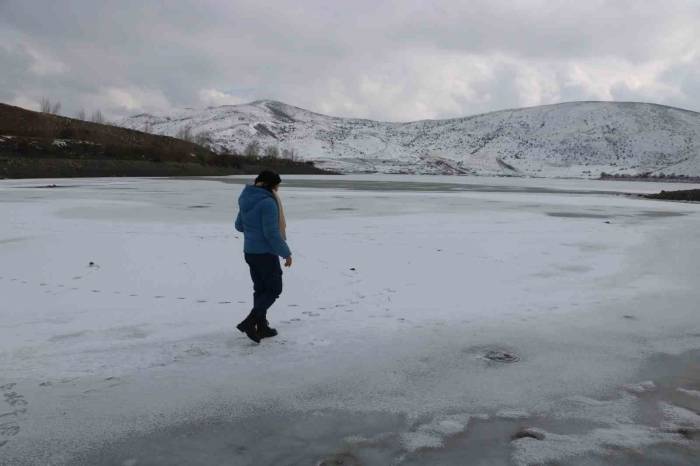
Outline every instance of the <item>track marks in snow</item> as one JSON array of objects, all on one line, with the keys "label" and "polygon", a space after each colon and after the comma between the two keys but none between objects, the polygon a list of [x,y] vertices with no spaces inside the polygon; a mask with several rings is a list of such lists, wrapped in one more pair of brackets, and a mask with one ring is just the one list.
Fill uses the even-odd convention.
[{"label": "track marks in snow", "polygon": [[60,342],[64,342],[70,340],[74,340],[83,337],[89,333],[86,329],[82,331],[74,332],[70,333],[55,335],[49,338],[49,342],[55,343]]},{"label": "track marks in snow", "polygon": [[16,391],[16,383],[8,383],[0,386],[0,392],[5,403],[0,412],[0,448],[6,445],[14,437],[21,431],[20,422],[24,417],[27,412],[28,404],[24,396]]},{"label": "track marks in snow", "polygon": [[87,389],[82,392],[84,394],[98,393],[103,392],[121,385],[124,383],[119,377],[114,376],[110,376],[105,378],[97,383],[92,387]]},{"label": "track marks in snow", "polygon": [[[69,287],[62,283],[53,285],[46,282],[32,282],[16,277],[7,278],[3,276],[0,280],[4,280],[8,283],[19,283],[23,285],[36,286],[43,290],[44,293],[57,295],[69,291],[87,292],[93,294],[110,294],[116,297],[126,296],[130,298],[141,297],[146,297],[139,293],[120,290],[114,290],[110,291],[97,288],[83,289],[76,286]],[[223,299],[211,300],[200,298],[191,298],[183,296],[172,297],[162,294],[154,294],[149,298],[157,301],[172,299],[180,301],[190,300],[196,303],[201,304],[207,303],[214,300],[219,305],[228,305],[234,302],[229,299]],[[244,304],[247,302],[239,299],[238,304]],[[80,279],[83,277],[73,277],[73,279]]]}]

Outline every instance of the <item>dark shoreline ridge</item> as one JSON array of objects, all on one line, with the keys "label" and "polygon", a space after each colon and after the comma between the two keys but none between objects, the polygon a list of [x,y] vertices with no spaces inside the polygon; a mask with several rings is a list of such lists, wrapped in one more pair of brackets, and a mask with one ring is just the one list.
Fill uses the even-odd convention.
[{"label": "dark shoreline ridge", "polygon": [[336,174],[316,167],[311,162],[302,162],[279,158],[246,156],[232,153],[218,154],[206,147],[184,140],[103,124],[32,111],[0,103],[0,179],[7,178],[109,177],[114,176],[209,176],[241,174],[254,174],[266,168],[285,174]]},{"label": "dark shoreline ridge", "polygon": [[662,191],[656,194],[643,195],[643,197],[650,199],[670,200],[683,201],[687,201],[700,202],[700,189],[693,189],[689,190],[667,191]]},{"label": "dark shoreline ridge", "polygon": [[604,172],[600,175],[599,180],[626,181],[637,181],[660,182],[700,183],[700,177],[696,177],[683,175],[669,174],[671,175],[661,174],[656,174],[656,175],[648,173],[638,174],[609,174]]}]

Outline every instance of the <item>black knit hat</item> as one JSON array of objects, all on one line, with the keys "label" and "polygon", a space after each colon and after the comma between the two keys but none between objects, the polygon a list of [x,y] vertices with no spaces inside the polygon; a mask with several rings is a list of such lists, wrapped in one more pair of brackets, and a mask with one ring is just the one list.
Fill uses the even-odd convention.
[{"label": "black knit hat", "polygon": [[273,187],[281,183],[282,180],[278,174],[270,170],[264,170],[255,178],[255,183],[261,183],[268,187]]}]

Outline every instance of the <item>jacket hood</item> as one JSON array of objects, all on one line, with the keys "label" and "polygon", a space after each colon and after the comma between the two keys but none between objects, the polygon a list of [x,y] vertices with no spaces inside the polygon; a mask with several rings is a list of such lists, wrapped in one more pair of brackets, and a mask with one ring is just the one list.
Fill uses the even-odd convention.
[{"label": "jacket hood", "polygon": [[264,188],[252,185],[246,185],[239,198],[238,202],[241,211],[245,212],[252,209],[261,201],[267,198],[275,198],[271,192]]}]

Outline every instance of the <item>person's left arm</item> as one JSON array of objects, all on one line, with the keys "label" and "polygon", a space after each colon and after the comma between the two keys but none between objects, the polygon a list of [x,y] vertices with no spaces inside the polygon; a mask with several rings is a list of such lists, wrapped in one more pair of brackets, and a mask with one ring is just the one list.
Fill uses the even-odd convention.
[{"label": "person's left arm", "polygon": [[244,228],[242,220],[241,212],[239,211],[236,218],[235,223],[235,229],[240,232],[244,232]]},{"label": "person's left arm", "polygon": [[281,235],[279,225],[279,213],[276,201],[272,197],[261,201],[262,223],[262,228],[263,234],[277,255],[286,259],[292,255],[288,245]]}]

